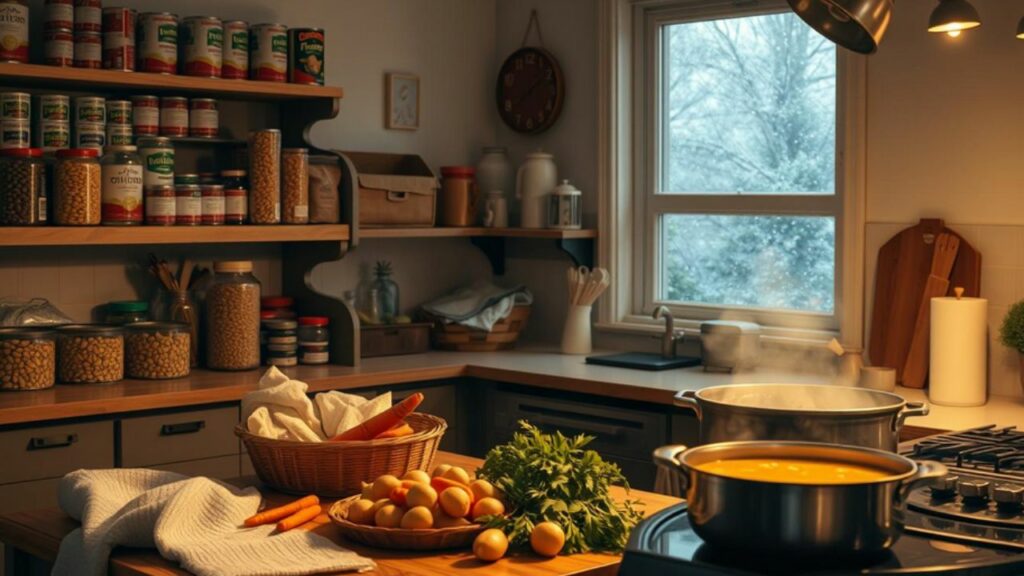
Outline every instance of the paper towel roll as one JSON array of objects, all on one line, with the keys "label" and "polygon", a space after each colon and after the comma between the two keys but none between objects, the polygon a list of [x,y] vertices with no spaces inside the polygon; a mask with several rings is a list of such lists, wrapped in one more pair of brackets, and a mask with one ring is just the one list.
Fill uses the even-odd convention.
[{"label": "paper towel roll", "polygon": [[987,300],[980,298],[939,297],[931,299],[930,342],[929,399],[934,404],[952,406],[978,406],[986,403],[987,381]]}]

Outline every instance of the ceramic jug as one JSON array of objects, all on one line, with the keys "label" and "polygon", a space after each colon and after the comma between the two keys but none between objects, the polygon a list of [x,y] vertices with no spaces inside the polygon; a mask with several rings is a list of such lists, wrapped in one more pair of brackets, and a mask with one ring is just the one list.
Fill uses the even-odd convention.
[{"label": "ceramic jug", "polygon": [[527,155],[525,160],[518,170],[516,185],[516,197],[521,203],[521,217],[520,226],[524,228],[545,228],[546,222],[548,196],[557,184],[557,169],[552,155],[538,151]]},{"label": "ceramic jug", "polygon": [[508,209],[506,199],[502,190],[493,190],[487,193],[487,197],[484,206],[484,212],[483,223],[485,227],[502,228],[508,227]]}]

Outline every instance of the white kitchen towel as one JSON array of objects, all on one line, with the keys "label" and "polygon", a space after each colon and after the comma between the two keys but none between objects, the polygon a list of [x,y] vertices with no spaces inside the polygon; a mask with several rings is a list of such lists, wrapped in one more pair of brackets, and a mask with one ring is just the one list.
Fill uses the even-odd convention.
[{"label": "white kitchen towel", "polygon": [[273,525],[243,528],[243,520],[257,512],[261,498],[255,487],[240,489],[203,477],[189,478],[174,473],[143,469],[119,469],[115,470],[79,470],[66,475],[60,482],[58,495],[61,508],[83,525],[63,538],[52,573],[56,576],[100,576],[106,574],[110,553],[116,546],[155,547],[164,558],[179,563],[182,568],[199,576],[295,576],[328,572],[365,571],[375,568],[375,563],[316,534],[301,529],[275,534]]},{"label": "white kitchen towel", "polygon": [[533,299],[532,294],[524,287],[504,288],[485,281],[478,281],[468,286],[463,287],[424,305],[423,309],[429,313],[448,321],[472,328],[489,331],[496,322],[508,316],[515,304],[531,304]]},{"label": "white kitchen towel", "polygon": [[314,401],[320,414],[324,434],[328,438],[338,435],[354,427],[364,421],[390,408],[392,404],[391,392],[383,393],[370,400],[358,395],[350,394],[338,391],[331,391],[315,395]]}]

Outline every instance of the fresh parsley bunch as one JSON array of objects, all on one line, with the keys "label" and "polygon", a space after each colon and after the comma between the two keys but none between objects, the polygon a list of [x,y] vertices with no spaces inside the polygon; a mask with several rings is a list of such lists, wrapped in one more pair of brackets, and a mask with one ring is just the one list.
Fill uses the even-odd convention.
[{"label": "fresh parsley bunch", "polygon": [[489,518],[488,526],[502,528],[514,545],[528,545],[533,526],[544,521],[556,522],[566,533],[566,542],[563,552],[568,554],[591,551],[621,552],[625,547],[630,532],[643,515],[636,509],[637,501],[616,502],[607,492],[611,484],[623,484],[628,491],[628,483],[617,465],[604,461],[597,452],[585,448],[594,438],[583,434],[569,438],[558,432],[547,435],[525,421],[520,421],[523,432],[516,432],[509,443],[495,447],[487,454],[483,467],[477,471],[477,476],[488,480],[503,492],[509,516]]}]

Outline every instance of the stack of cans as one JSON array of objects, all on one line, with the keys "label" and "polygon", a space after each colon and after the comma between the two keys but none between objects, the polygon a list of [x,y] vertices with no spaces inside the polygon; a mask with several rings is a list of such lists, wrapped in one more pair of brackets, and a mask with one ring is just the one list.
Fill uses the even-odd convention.
[{"label": "stack of cans", "polygon": [[45,94],[38,97],[38,127],[36,131],[36,147],[42,148],[45,153],[53,153],[58,150],[70,148],[71,142],[71,108],[69,96],[58,94]]},{"label": "stack of cans", "polygon": [[73,132],[74,148],[93,148],[101,151],[106,144],[106,102],[103,97],[87,96],[79,96],[74,99],[74,128]]},{"label": "stack of cans", "polygon": [[132,102],[128,100],[110,100],[106,101],[106,139],[107,145],[117,146],[118,145],[133,145],[132,108]]},{"label": "stack of cans", "polygon": [[31,95],[23,92],[5,92],[0,94],[0,133],[2,133],[2,141],[0,147],[5,148],[30,148],[31,126]]}]

